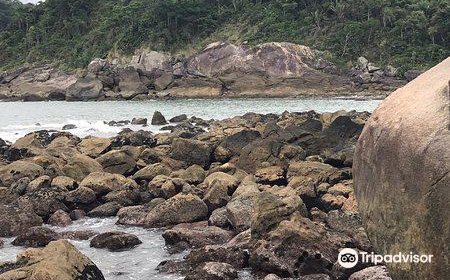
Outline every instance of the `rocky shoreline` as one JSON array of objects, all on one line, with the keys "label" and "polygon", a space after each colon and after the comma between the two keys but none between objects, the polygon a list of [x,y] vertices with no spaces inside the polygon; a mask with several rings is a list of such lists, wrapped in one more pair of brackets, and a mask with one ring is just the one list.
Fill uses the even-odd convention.
[{"label": "rocky shoreline", "polygon": [[[0,237],[15,237],[13,245],[29,247],[44,247],[44,249],[29,249],[19,255],[16,263],[0,263],[0,279],[53,279],[56,272],[68,279],[104,279],[100,269],[63,239],[90,240],[91,247],[112,251],[139,250],[140,240],[135,236],[122,232],[97,233],[88,231],[58,232],[49,229],[47,225],[64,227],[83,217],[117,217],[120,225],[164,229],[163,238],[172,253],[188,250],[187,256],[181,261],[164,261],[156,268],[162,273],[180,273],[188,279],[260,279],[271,280],[292,277],[305,280],[349,279],[353,280],[390,279],[384,266],[360,265],[350,269],[343,269],[337,262],[339,249],[349,247],[368,252],[372,251],[372,246],[363,228],[354,194],[351,166],[355,144],[370,114],[366,112],[340,112],[319,114],[311,111],[299,113],[268,114],[264,115],[252,113],[219,121],[182,116],[170,120],[169,133],[154,134],[150,132],[125,130],[113,138],[89,137],[82,139],[67,132],[54,132],[42,131],[31,133],[12,144],[0,141]],[[164,116],[156,114],[151,122],[166,123]],[[244,277],[238,272],[244,269],[252,272]],[[50,269],[59,258],[57,269]]]},{"label": "rocky shoreline", "polygon": [[[23,67],[0,75],[0,100],[9,101],[29,101],[60,100],[75,101],[132,100],[196,98],[276,97],[350,97],[369,98],[380,96],[385,97],[407,82],[396,78],[397,70],[390,65],[384,68],[378,67],[363,57],[347,72],[342,71],[325,59],[323,54],[308,47],[289,43],[270,42],[252,47],[246,45],[238,46],[224,42],[217,42],[209,45],[199,53],[188,57],[181,55],[172,56],[159,52],[143,50],[131,58],[115,57],[108,59],[94,59],[83,74],[78,74],[61,71],[49,65]],[[415,78],[419,73],[410,70],[405,77],[408,81]]]}]

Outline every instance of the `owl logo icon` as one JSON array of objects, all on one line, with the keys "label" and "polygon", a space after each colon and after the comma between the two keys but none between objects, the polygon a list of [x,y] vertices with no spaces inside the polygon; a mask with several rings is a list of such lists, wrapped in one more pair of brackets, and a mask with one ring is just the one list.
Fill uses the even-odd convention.
[{"label": "owl logo icon", "polygon": [[358,252],[353,249],[347,248],[341,250],[338,257],[338,261],[341,266],[345,268],[353,268],[358,262]]}]

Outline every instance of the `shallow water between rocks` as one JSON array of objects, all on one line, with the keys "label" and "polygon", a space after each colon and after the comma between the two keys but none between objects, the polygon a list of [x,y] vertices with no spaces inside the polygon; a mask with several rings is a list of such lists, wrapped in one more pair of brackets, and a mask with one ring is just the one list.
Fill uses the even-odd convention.
[{"label": "shallow water between rocks", "polygon": [[[325,112],[334,112],[340,110],[373,111],[379,104],[381,100],[326,99],[277,98],[259,98],[255,99],[200,99],[178,100],[158,100],[138,102],[129,101],[77,102],[0,102],[0,138],[12,142],[30,132],[40,130],[60,130],[65,124],[75,124],[77,128],[68,131],[80,137],[90,135],[104,137],[112,137],[125,127],[116,127],[108,126],[104,121],[130,120],[134,117],[143,117],[149,119],[149,124],[154,111],[160,111],[168,119],[177,115],[185,114],[189,117],[194,116],[206,119],[222,119],[242,115],[249,112],[262,113],[282,113],[283,111],[298,112],[313,110],[320,113]],[[142,129],[158,132],[161,126],[124,126],[135,130]]]},{"label": "shallow water between rocks", "polygon": [[[340,110],[373,111],[381,101],[375,100],[329,99],[272,98],[258,99],[182,100],[133,102],[129,101],[101,102],[0,102],[0,138],[12,142],[30,132],[40,130],[60,130],[65,124],[75,124],[77,128],[68,131],[80,137],[90,135],[104,137],[112,137],[125,127],[112,127],[103,122],[108,121],[130,120],[135,117],[144,117],[150,120],[154,111],[160,111],[167,119],[184,113],[189,117],[194,116],[206,119],[222,119],[245,114],[249,112],[262,113],[282,113],[283,111],[298,112],[313,110],[320,113],[325,112],[334,112]],[[58,231],[87,230],[93,230],[99,233],[118,230],[137,235],[143,243],[134,249],[121,252],[111,252],[101,249],[89,248],[89,241],[71,241],[78,249],[92,260],[103,273],[106,279],[115,280],[135,279],[164,280],[184,279],[178,275],[160,275],[155,269],[158,264],[164,260],[182,258],[183,254],[171,255],[167,252],[161,230],[151,230],[135,227],[126,227],[115,224],[116,218],[104,219],[82,219],[65,228],[53,228]],[[5,245],[0,250],[0,261],[12,261],[18,253],[26,249],[22,247],[14,247],[9,243],[14,239],[3,239]],[[162,126],[154,126],[150,125],[146,127],[127,125],[134,130],[143,129],[158,132]],[[241,276],[249,275],[248,271],[241,271]]]},{"label": "shallow water between rocks", "polygon": [[[144,279],[155,280],[159,279],[164,280],[174,280],[183,279],[183,277],[176,275],[169,275],[159,274],[155,269],[158,264],[164,260],[182,258],[184,254],[178,254],[170,255],[165,248],[165,244],[161,230],[154,230],[141,228],[116,225],[116,218],[89,218],[76,221],[71,225],[63,228],[51,227],[53,230],[60,231],[93,230],[100,233],[111,231],[121,231],[134,234],[142,241],[142,244],[130,250],[118,252],[110,252],[104,249],[89,248],[90,240],[84,241],[80,241],[70,240],[70,242],[93,261],[97,265],[104,275],[106,279],[123,280],[129,279],[138,280]],[[13,261],[18,253],[26,249],[25,248],[11,245],[12,238],[2,240],[6,243],[0,251],[0,262],[5,261]]]}]

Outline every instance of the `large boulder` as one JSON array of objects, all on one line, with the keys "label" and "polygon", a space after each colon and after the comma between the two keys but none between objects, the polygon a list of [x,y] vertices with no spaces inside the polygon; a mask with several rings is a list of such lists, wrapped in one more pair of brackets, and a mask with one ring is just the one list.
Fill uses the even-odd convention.
[{"label": "large boulder", "polygon": [[125,150],[114,150],[100,156],[96,159],[102,166],[105,172],[107,172],[126,175],[132,172],[136,166],[136,162],[132,154]]},{"label": "large boulder", "polygon": [[172,143],[172,158],[183,161],[190,165],[196,164],[205,168],[209,167],[211,162],[212,148],[206,143],[201,141],[181,138],[175,138]]},{"label": "large boulder", "polygon": [[66,96],[66,100],[71,101],[77,101],[96,100],[103,96],[103,86],[102,82],[93,75],[88,75],[83,78],[79,78],[74,84],[70,85],[67,89]]},{"label": "large boulder", "polygon": [[292,277],[319,273],[330,274],[334,263],[337,261],[337,257],[340,249],[345,247],[352,240],[346,236],[329,231],[321,223],[315,223],[296,212],[291,215],[290,219],[281,221],[274,229],[269,232],[265,239],[259,239],[252,248],[250,255],[250,266],[256,270]]},{"label": "large boulder", "polygon": [[35,226],[39,226],[43,224],[43,219],[33,212],[32,209],[24,209],[17,207],[0,205],[0,225],[1,223],[0,232],[0,237],[9,237],[20,234],[27,229]]},{"label": "large boulder", "polygon": [[366,124],[356,147],[353,167],[355,191],[360,211],[369,237],[378,253],[389,254],[407,253],[411,251],[434,256],[431,262],[424,265],[417,265],[413,263],[388,263],[388,267],[394,279],[447,279],[450,274],[450,162],[450,100],[449,96],[450,58],[447,59],[402,88],[396,91],[383,101]]},{"label": "large boulder", "polygon": [[309,48],[304,46],[288,43],[267,43],[255,46],[254,48],[250,48],[243,46],[237,46],[229,43],[217,42],[209,45],[200,53],[192,58],[188,62],[188,72],[191,74],[210,77],[223,75],[227,73],[234,72],[246,73],[251,72],[262,72],[269,76],[284,77],[294,77],[303,75],[306,73],[314,71],[314,64],[317,60],[313,51]]},{"label": "large boulder", "polygon": [[74,179],[78,181],[82,181],[85,177],[94,172],[102,172],[103,170],[102,166],[96,161],[88,156],[77,154],[63,167],[63,171],[66,176]]},{"label": "large boulder", "polygon": [[31,227],[22,233],[13,240],[11,244],[15,246],[38,247],[43,247],[47,245],[52,241],[55,241],[62,238],[60,235],[51,229],[46,227],[40,226],[35,227]]},{"label": "large boulder", "polygon": [[207,190],[203,199],[206,204],[211,212],[216,209],[226,205],[231,198],[232,193],[233,194],[239,183],[237,179],[231,175],[221,172],[215,172],[206,177],[204,183]]},{"label": "large boulder", "polygon": [[117,174],[113,174],[104,172],[93,172],[86,177],[80,184],[80,187],[84,187],[92,189],[97,195],[104,195],[109,193],[113,191],[117,191],[127,185],[132,186],[136,185],[134,181],[121,175]]},{"label": "large boulder", "polygon": [[105,280],[101,272],[94,263],[81,253],[71,244],[66,239],[52,242],[42,249],[29,249],[19,254],[16,263],[6,263],[0,264],[0,280],[13,279],[30,279],[53,280],[78,280],[82,279],[101,280]]},{"label": "large boulder", "polygon": [[141,81],[138,72],[132,67],[127,67],[119,71],[119,83],[120,93],[122,97],[126,99],[130,99],[139,94],[145,93],[148,91],[145,85]]},{"label": "large boulder", "polygon": [[111,251],[121,251],[125,250],[130,249],[142,243],[137,236],[123,232],[107,232],[98,235],[93,238],[90,243],[90,247],[99,248],[105,248]]},{"label": "large boulder", "polygon": [[113,147],[120,147],[128,145],[133,146],[145,146],[154,147],[156,144],[156,139],[155,139],[150,131],[138,130],[140,131],[132,131],[122,132],[118,135],[112,139],[112,143],[111,143]]},{"label": "large boulder", "polygon": [[242,183],[236,190],[233,195],[231,199],[226,206],[226,215],[229,221],[233,228],[238,232],[242,232],[250,228],[251,224],[252,216],[255,205],[255,203],[260,192],[257,184],[253,183],[245,184],[247,183]]},{"label": "large boulder", "polygon": [[152,72],[156,70],[170,71],[172,68],[171,60],[170,56],[166,55],[166,54],[154,51],[143,51],[143,52],[134,56],[131,61],[130,65],[136,68],[136,69],[143,70],[147,72]]},{"label": "large boulder", "polygon": [[111,145],[111,140],[107,138],[101,138],[91,137],[93,138],[88,138],[84,139],[79,143],[77,147],[78,149],[81,153],[94,158],[97,157],[109,149]]},{"label": "large boulder", "polygon": [[135,173],[132,177],[132,178],[138,182],[142,181],[143,180],[149,181],[153,180],[156,176],[160,175],[164,175],[169,176],[172,171],[170,168],[163,164],[159,163],[155,163],[147,166],[142,169],[141,169]]},{"label": "large boulder", "polygon": [[182,223],[187,223],[199,221],[206,218],[208,213],[208,208],[204,202],[200,198],[195,195],[189,194],[178,194],[153,208],[147,215],[144,222],[145,226],[153,228],[167,226]]},{"label": "large boulder", "polygon": [[6,186],[12,186],[10,185],[22,178],[28,178],[32,180],[36,179],[44,173],[44,169],[40,166],[36,164],[26,161],[15,161],[15,162],[0,168],[0,184]]},{"label": "large boulder", "polygon": [[292,188],[286,187],[278,188],[277,186],[272,188],[258,194],[256,200],[253,214],[251,222],[251,230],[252,236],[258,237],[266,235],[266,233],[280,222],[287,219],[295,212],[300,212],[303,216],[307,216],[307,210],[302,200]]}]

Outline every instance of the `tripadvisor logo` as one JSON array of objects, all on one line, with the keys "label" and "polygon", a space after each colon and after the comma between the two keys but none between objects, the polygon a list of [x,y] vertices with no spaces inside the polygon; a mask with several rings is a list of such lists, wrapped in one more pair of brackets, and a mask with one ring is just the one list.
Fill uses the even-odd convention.
[{"label": "tripadvisor logo", "polygon": [[361,252],[357,252],[355,249],[346,248],[341,250],[338,256],[338,262],[342,267],[347,268],[353,268],[359,261],[362,263],[372,263],[376,265],[383,263],[431,263],[433,255],[422,255],[414,254],[411,252],[408,254],[399,253],[394,255],[380,255],[373,253]]}]

